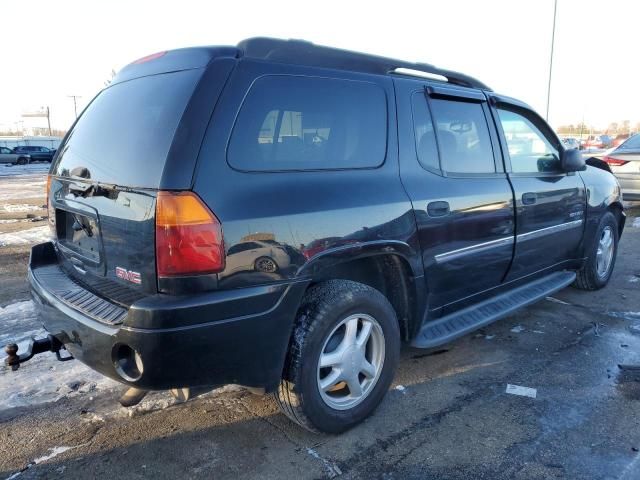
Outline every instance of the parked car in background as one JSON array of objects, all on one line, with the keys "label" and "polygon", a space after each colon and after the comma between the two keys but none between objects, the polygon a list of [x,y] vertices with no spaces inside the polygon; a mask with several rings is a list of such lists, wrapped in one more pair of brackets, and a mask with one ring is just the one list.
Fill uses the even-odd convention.
[{"label": "parked car in background", "polygon": [[603,159],[609,166],[621,185],[623,196],[625,200],[640,200],[640,133],[629,138],[618,147],[609,152]]},{"label": "parked car in background", "polygon": [[47,147],[39,146],[18,146],[13,149],[13,153],[22,154],[26,154],[30,155],[32,161],[42,161],[51,162],[56,151]]},{"label": "parked car in background", "polygon": [[565,147],[571,149],[580,147],[580,144],[577,138],[569,137],[567,138],[563,138],[562,141]]},{"label": "parked car in background", "polygon": [[610,148],[612,144],[612,140],[610,136],[606,135],[590,135],[582,144],[582,148],[587,149],[603,149]]},{"label": "parked car in background", "polygon": [[0,147],[0,163],[23,164],[28,164],[30,161],[30,155],[23,153],[15,153],[10,149],[6,147]]},{"label": "parked car in background", "polygon": [[226,265],[229,276],[238,272],[247,271],[249,272],[254,271],[265,273],[275,273],[284,268],[289,267],[289,255],[286,249],[274,241],[260,241],[256,240],[237,243],[228,249],[226,259]]},{"label": "parked car in background", "polygon": [[611,146],[615,148],[619,146],[627,140],[632,135],[628,134],[619,134],[612,140],[612,144]]}]

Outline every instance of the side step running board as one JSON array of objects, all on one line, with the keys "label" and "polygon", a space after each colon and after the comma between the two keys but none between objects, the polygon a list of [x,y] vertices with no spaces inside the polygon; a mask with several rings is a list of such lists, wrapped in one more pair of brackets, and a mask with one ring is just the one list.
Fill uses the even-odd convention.
[{"label": "side step running board", "polygon": [[487,325],[547,296],[571,284],[576,278],[575,272],[562,271],[554,273],[506,292],[477,304],[473,305],[424,325],[421,330],[411,344],[414,348],[432,348],[449,342],[470,332]]}]

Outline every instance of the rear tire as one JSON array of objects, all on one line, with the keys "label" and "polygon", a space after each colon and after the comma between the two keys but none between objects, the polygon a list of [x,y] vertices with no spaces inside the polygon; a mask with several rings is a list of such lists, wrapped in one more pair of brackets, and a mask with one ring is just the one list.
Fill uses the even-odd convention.
[{"label": "rear tire", "polygon": [[[379,291],[360,283],[344,280],[329,280],[313,287],[305,294],[295,325],[280,385],[273,395],[281,411],[292,420],[310,431],[332,433],[340,433],[356,425],[370,415],[379,404],[390,386],[398,363],[400,346],[400,333],[395,311],[386,298]],[[328,366],[320,366],[321,362]]]},{"label": "rear tire", "polygon": [[25,157],[21,157],[17,159],[17,165],[24,165],[28,163],[26,158]]},{"label": "rear tire", "polygon": [[587,259],[584,265],[577,273],[577,277],[572,286],[579,289],[592,291],[600,289],[606,286],[612,274],[617,254],[618,244],[618,224],[614,215],[608,211],[602,217],[593,239],[587,251]]}]

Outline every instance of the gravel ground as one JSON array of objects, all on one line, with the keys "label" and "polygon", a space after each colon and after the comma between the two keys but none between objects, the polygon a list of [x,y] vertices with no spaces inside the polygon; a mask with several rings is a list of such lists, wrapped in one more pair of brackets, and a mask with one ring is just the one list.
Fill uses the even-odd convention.
[{"label": "gravel ground", "polygon": [[[433,352],[405,348],[393,387],[373,417],[342,436],[312,435],[290,423],[268,398],[256,396],[234,386],[214,391],[179,405],[166,393],[151,394],[133,410],[116,406],[120,388],[74,362],[59,363],[45,354],[22,366],[17,374],[0,370],[0,479],[7,478],[248,478],[386,478],[511,479],[565,478],[576,479],[640,479],[640,371],[619,369],[619,364],[640,364],[640,221],[633,222],[640,210],[631,208],[611,285],[600,291],[586,293],[569,288],[508,318]],[[0,246],[0,342],[12,335],[23,338],[40,328],[32,310],[24,277],[28,244]],[[0,218],[26,220],[26,212],[2,212],[5,204],[43,205],[43,197],[0,200]],[[506,394],[507,384],[535,388],[535,398]],[[3,176],[0,167],[0,192],[7,192],[4,181],[17,179]],[[0,222],[0,235],[15,227]],[[41,225],[24,222],[19,230]],[[42,172],[39,180],[25,177],[24,182],[42,182]],[[21,177],[35,174],[27,169]]]}]

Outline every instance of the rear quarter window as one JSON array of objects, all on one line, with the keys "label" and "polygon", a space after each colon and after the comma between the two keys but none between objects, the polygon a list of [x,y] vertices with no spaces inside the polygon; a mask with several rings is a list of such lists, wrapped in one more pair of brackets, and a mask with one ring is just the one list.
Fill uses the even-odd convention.
[{"label": "rear quarter window", "polygon": [[253,83],[241,107],[229,141],[227,156],[229,164],[234,168],[246,171],[269,171],[371,168],[380,166],[385,160],[387,136],[387,113],[385,92],[380,86],[368,82],[326,78],[280,75],[267,75],[259,78]]}]

